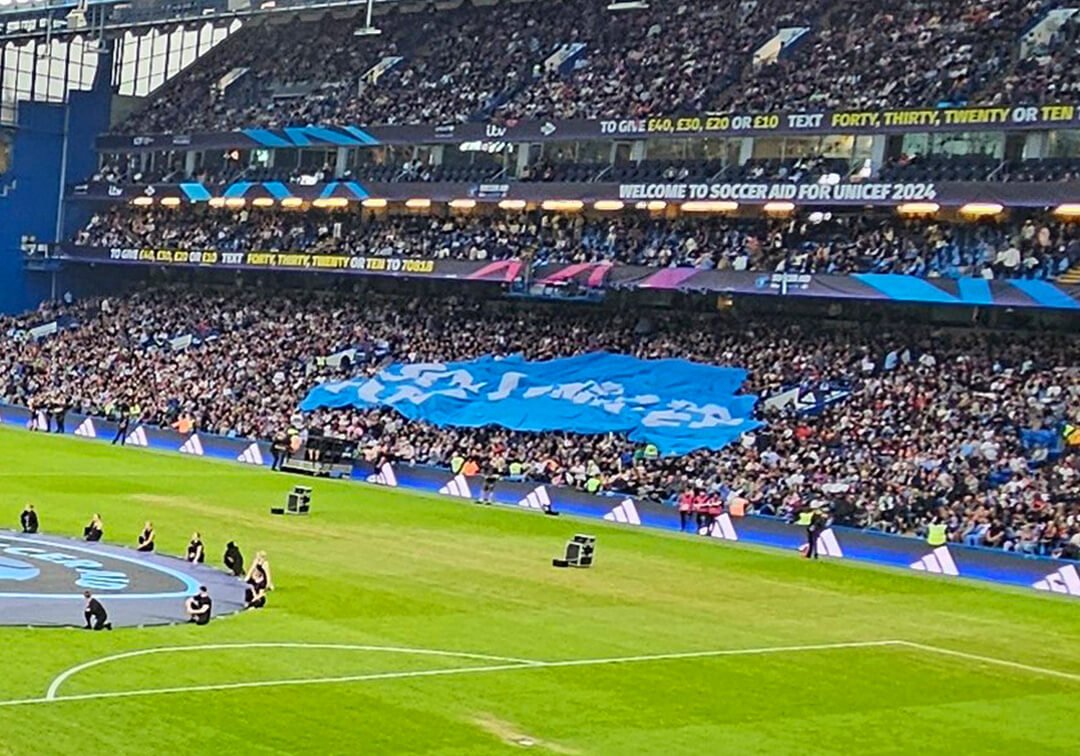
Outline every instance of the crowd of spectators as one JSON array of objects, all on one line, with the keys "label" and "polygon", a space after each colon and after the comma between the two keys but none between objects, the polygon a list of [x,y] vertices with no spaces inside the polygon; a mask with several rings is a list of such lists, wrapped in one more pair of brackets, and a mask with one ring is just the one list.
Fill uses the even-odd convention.
[{"label": "crowd of spectators", "polygon": [[[314,124],[448,124],[474,119],[624,118],[724,110],[747,111],[799,110],[832,107],[847,109],[1061,101],[1076,93],[1078,23],[1067,23],[1043,49],[1021,56],[1022,32],[1052,4],[1047,0],[962,0],[942,5],[916,0],[896,0],[836,5],[823,0],[759,0],[755,2],[690,0],[611,12],[604,1],[504,2],[488,5],[392,14],[378,19],[383,34],[358,38],[362,17],[250,24],[156,91],[148,105],[119,125],[121,133],[198,131]],[[784,28],[809,30],[778,58],[754,59],[762,44]],[[244,72],[224,91],[218,85],[228,73]],[[378,76],[369,75],[383,61],[392,61]]]},{"label": "crowd of spectators", "polygon": [[502,118],[546,119],[632,117],[676,113],[697,113],[712,109],[725,90],[737,81],[744,66],[748,65],[755,50],[783,27],[811,23],[827,4],[824,0],[803,0],[797,4],[780,0],[763,0],[753,3],[716,3],[705,0],[690,0],[678,3],[652,3],[647,10],[614,14],[595,14],[577,28],[574,40],[585,45],[579,62],[568,71],[548,70],[538,81],[523,89],[497,113]]},{"label": "crowd of spectators", "polygon": [[993,88],[988,103],[993,104],[1008,104],[1025,105],[1060,102],[1074,102],[1080,92],[1080,78],[1076,75],[1080,67],[1080,18],[1074,13],[1043,45],[1035,47],[1017,61],[1017,65]]},{"label": "crowd of spectators", "polygon": [[[582,8],[569,0],[547,2],[503,3],[475,7],[467,3],[454,10],[404,12],[378,19],[384,33],[371,37],[356,37],[363,24],[362,15],[347,21],[330,16],[321,21],[280,25],[269,23],[244,29],[161,88],[148,106],[135,113],[118,128],[121,133],[223,130],[237,128],[340,123],[352,124],[457,123],[482,114],[538,74],[540,65],[560,42],[572,39],[578,19],[598,13],[603,4],[590,0]],[[243,81],[235,85],[235,93],[216,93],[215,85],[225,74],[246,67]],[[383,60],[400,59],[378,76],[367,76]]]},{"label": "crowd of spectators", "polygon": [[[157,288],[126,296],[51,306],[27,317],[0,319],[0,399],[24,405],[62,404],[75,412],[107,417],[118,406],[133,408],[140,422],[168,425],[185,421],[199,431],[241,437],[269,438],[288,426],[351,439],[372,464],[387,460],[448,466],[454,457],[470,458],[479,468],[539,481],[670,501],[684,492],[721,507],[738,502],[752,512],[789,516],[811,505],[830,504],[841,521],[882,531],[921,534],[932,520],[946,523],[950,540],[1075,559],[1080,545],[1080,456],[1063,441],[1062,424],[1075,422],[1080,389],[1080,343],[1073,335],[945,330],[865,324],[826,324],[641,309],[604,311],[478,300],[385,298],[374,295]],[[758,411],[766,425],[723,450],[669,458],[655,455],[623,438],[559,433],[523,434],[496,427],[456,429],[409,422],[390,410],[297,412],[298,401],[322,380],[372,374],[386,361],[429,362],[516,353],[535,360],[599,350],[745,367],[749,374],[745,390],[762,396]],[[790,404],[775,401],[791,385],[818,391],[824,382],[851,392],[818,415],[801,414]],[[70,326],[37,342],[28,336],[26,327],[60,316]],[[353,359],[340,363],[324,359],[349,347]],[[170,339],[192,335],[192,344],[171,349]]]},{"label": "crowd of spectators", "polygon": [[239,210],[190,207],[146,211],[118,204],[93,216],[73,242],[82,246],[227,251],[295,251],[373,256],[405,256],[471,260],[528,259],[538,264],[604,262],[662,267],[689,266],[705,269],[847,274],[860,272],[899,273],[919,276],[1053,279],[1080,261],[1080,224],[1061,222],[1040,215],[982,222],[906,219],[894,214],[804,212],[788,218],[707,216],[660,217],[638,212],[600,215],[543,213],[373,215],[353,210],[337,212],[247,208]]},{"label": "crowd of spectators", "polygon": [[1020,34],[1047,4],[1044,0],[959,0],[945,4],[928,3],[915,0],[835,5],[831,17],[791,54],[753,70],[715,104],[723,109],[757,111],[835,108],[939,107],[991,100],[1001,78],[1011,70],[1019,54]]}]

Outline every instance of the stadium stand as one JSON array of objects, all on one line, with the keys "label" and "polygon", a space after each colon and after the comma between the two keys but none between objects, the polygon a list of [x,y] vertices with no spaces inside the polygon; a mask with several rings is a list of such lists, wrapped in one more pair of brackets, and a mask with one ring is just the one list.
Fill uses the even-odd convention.
[{"label": "stadium stand", "polygon": [[[396,13],[382,20],[385,35],[369,39],[354,36],[362,21],[333,18],[249,25],[158,90],[149,103],[115,129],[122,133],[220,130],[291,125],[453,123],[472,119],[623,118],[687,112],[800,110],[822,108],[932,107],[971,103],[1045,103],[1075,91],[1075,22],[1063,27],[1039,55],[1020,56],[1021,32],[1051,7],[1041,0],[964,0],[941,7],[914,0],[835,5],[819,0],[708,3],[703,0],[653,4],[646,9],[609,12],[604,2],[559,0],[474,7],[466,3],[455,10]],[[242,72],[243,84],[234,97],[215,85],[232,72]],[[790,37],[776,54],[760,54],[772,40]]]},{"label": "stadium stand", "polygon": [[717,269],[828,273],[887,272],[922,276],[1053,279],[1080,261],[1080,226],[1038,214],[984,222],[905,219],[894,214],[806,212],[790,218],[681,217],[673,219],[633,213],[595,217],[534,212],[521,214],[432,216],[424,215],[371,217],[363,212],[292,211],[254,208],[239,210],[188,207],[149,211],[120,204],[94,215],[73,241],[82,246],[225,251],[278,251],[487,260],[527,257],[539,263],[609,262],[659,266],[677,265]]},{"label": "stadium stand", "polygon": [[1044,6],[1036,0],[963,0],[943,5],[908,0],[837,5],[821,30],[793,54],[754,71],[717,104],[722,108],[760,110],[799,110],[820,107],[870,108],[885,107],[931,107],[993,100],[1000,78],[1009,72],[1018,53],[1020,33]]},{"label": "stadium stand", "polygon": [[[1076,556],[1080,530],[1080,479],[1075,452],[1031,441],[1031,435],[1059,428],[1077,397],[1078,341],[1072,336],[850,325],[826,328],[784,319],[761,320],[672,312],[594,312],[457,299],[419,299],[322,293],[231,291],[175,287],[65,305],[46,305],[38,312],[0,322],[7,337],[0,348],[4,401],[31,405],[62,401],[76,411],[105,417],[121,399],[140,407],[142,422],[168,425],[184,414],[194,418],[197,429],[229,436],[269,436],[289,424],[357,440],[365,457],[446,466],[455,454],[473,458],[482,467],[505,471],[511,462],[521,463],[530,480],[585,487],[593,478],[606,490],[668,500],[687,489],[712,502],[744,501],[752,511],[787,515],[820,499],[838,503],[838,520],[888,532],[921,533],[933,516],[945,519],[951,540],[1038,554]],[[298,402],[309,388],[322,380],[370,373],[386,359],[416,362],[518,352],[534,360],[598,350],[744,366],[750,371],[746,391],[760,394],[767,425],[722,451],[658,458],[622,438],[561,433],[521,434],[497,428],[439,428],[405,421],[393,411],[296,413]],[[805,393],[838,392],[839,399],[815,416],[767,400],[800,385]],[[27,336],[28,326],[58,317],[69,326],[38,342]],[[355,348],[355,359],[331,367],[325,358],[345,348]],[[174,350],[169,339],[193,335],[193,344]]]}]

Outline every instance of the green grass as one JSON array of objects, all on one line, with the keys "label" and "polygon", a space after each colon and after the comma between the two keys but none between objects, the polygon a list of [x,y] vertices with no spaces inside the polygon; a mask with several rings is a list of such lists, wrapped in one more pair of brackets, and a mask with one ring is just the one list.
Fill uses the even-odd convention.
[{"label": "green grass", "polygon": [[[107,540],[131,543],[143,519],[155,520],[159,550],[180,554],[192,530],[199,529],[216,563],[226,540],[236,539],[248,556],[261,547],[271,555],[276,585],[268,609],[222,619],[205,628],[178,626],[88,633],[62,629],[0,628],[0,700],[40,698],[56,675],[77,664],[130,650],[188,645],[278,642],[413,647],[548,661],[894,639],[908,640],[1080,675],[1080,605],[1071,600],[825,560],[809,564],[792,554],[476,505],[346,483],[314,481],[314,514],[308,519],[272,518],[267,512],[295,481],[259,469],[2,429],[0,439],[1,518],[14,525],[24,501],[37,504],[45,532],[77,534],[93,510],[103,514]],[[536,753],[627,754],[1072,753],[1080,707],[1080,681],[897,646],[586,665],[148,695],[0,707],[0,754],[502,754],[526,750],[512,741],[527,734]],[[88,669],[64,683],[60,695],[474,667],[498,663],[366,651],[302,649],[224,649],[123,659]],[[599,535],[598,564],[584,572],[549,567],[567,537],[578,530]]]}]

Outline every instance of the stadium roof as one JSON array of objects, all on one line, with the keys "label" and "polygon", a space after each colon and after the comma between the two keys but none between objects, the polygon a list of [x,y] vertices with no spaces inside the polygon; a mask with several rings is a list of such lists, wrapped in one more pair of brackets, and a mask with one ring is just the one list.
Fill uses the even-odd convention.
[{"label": "stadium roof", "polygon": [[[0,0],[0,39],[43,34],[51,27],[52,32],[77,32],[83,30],[119,29],[168,23],[202,22],[309,9],[314,10],[368,6],[368,0]],[[374,0],[375,4],[384,6],[402,0]]]}]

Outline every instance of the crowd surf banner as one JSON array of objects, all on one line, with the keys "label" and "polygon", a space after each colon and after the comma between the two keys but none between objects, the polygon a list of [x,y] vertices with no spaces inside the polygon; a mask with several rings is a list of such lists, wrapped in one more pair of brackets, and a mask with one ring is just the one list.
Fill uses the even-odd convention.
[{"label": "crowd surf banner", "polygon": [[327,408],[389,406],[411,420],[424,421],[438,426],[473,427],[496,425],[519,431],[560,431],[586,434],[621,433],[636,442],[654,444],[662,454],[684,454],[699,449],[720,449],[761,423],[751,418],[758,397],[737,393],[746,378],[745,369],[698,364],[681,359],[643,360],[627,355],[595,353],[540,362],[511,357],[498,359],[490,356],[466,362],[393,364],[373,377],[324,384],[314,388],[300,405],[303,411]]}]

